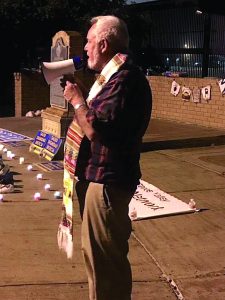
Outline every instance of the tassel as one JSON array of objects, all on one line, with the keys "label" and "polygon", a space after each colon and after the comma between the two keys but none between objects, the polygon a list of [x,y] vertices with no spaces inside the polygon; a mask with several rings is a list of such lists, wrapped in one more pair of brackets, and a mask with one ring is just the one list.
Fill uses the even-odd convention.
[{"label": "tassel", "polygon": [[61,224],[59,224],[59,226],[57,234],[58,245],[59,249],[65,252],[67,256],[68,259],[71,259],[73,255],[73,242],[72,235],[69,228]]}]

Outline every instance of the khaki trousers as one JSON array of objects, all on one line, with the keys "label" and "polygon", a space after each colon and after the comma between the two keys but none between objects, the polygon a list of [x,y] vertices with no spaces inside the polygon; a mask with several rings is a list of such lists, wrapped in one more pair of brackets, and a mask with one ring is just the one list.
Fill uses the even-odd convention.
[{"label": "khaki trousers", "polygon": [[136,186],[129,189],[118,187],[115,185],[106,185],[95,183],[78,182],[76,185],[76,191],[80,205],[80,209],[82,220],[82,250],[88,279],[89,289],[89,300],[131,300],[132,280],[131,269],[129,261],[127,257],[129,249],[128,242],[131,232],[131,222],[128,213],[128,205],[136,189]]}]

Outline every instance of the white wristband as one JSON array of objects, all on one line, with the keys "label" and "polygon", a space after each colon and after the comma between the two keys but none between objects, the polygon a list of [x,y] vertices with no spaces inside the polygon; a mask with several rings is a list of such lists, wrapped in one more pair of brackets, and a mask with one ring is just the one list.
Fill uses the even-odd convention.
[{"label": "white wristband", "polygon": [[83,102],[81,103],[79,103],[74,105],[74,109],[75,111],[79,109],[80,107],[85,106],[86,108],[86,104]]}]

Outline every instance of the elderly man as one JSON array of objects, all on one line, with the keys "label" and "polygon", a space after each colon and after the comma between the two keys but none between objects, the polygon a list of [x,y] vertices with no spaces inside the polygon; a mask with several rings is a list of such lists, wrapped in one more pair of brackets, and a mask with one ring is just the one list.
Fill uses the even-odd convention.
[{"label": "elderly man", "polygon": [[131,300],[132,280],[131,269],[128,257],[128,242],[131,232],[131,221],[128,215],[129,203],[138,185],[141,174],[139,162],[142,139],[150,120],[152,99],[149,85],[144,75],[138,67],[134,65],[128,54],[129,38],[127,27],[124,21],[114,16],[99,16],[92,19],[90,28],[87,35],[87,42],[84,48],[88,57],[88,67],[99,74],[89,93],[88,99],[84,99],[78,85],[67,81],[63,96],[73,105],[75,113],[73,124],[69,129],[68,134],[69,138],[75,142],[77,155],[73,156],[73,148],[70,143],[66,143],[65,154],[66,161],[75,168],[76,188],[82,220],[82,248],[88,279],[90,300]]}]

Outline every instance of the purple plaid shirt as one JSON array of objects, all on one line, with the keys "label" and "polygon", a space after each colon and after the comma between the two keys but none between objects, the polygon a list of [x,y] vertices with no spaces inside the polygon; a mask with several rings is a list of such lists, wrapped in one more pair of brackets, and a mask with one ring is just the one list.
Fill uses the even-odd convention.
[{"label": "purple plaid shirt", "polygon": [[108,183],[112,182],[122,184],[137,184],[141,176],[139,161],[142,138],[147,128],[151,116],[152,100],[151,92],[149,84],[144,75],[138,68],[131,63],[126,62],[110,79],[103,88],[91,102],[90,107],[87,113],[87,119],[99,135],[94,141],[89,141],[86,136],[82,139],[77,164],[76,175],[80,180],[84,180],[101,183]]}]

